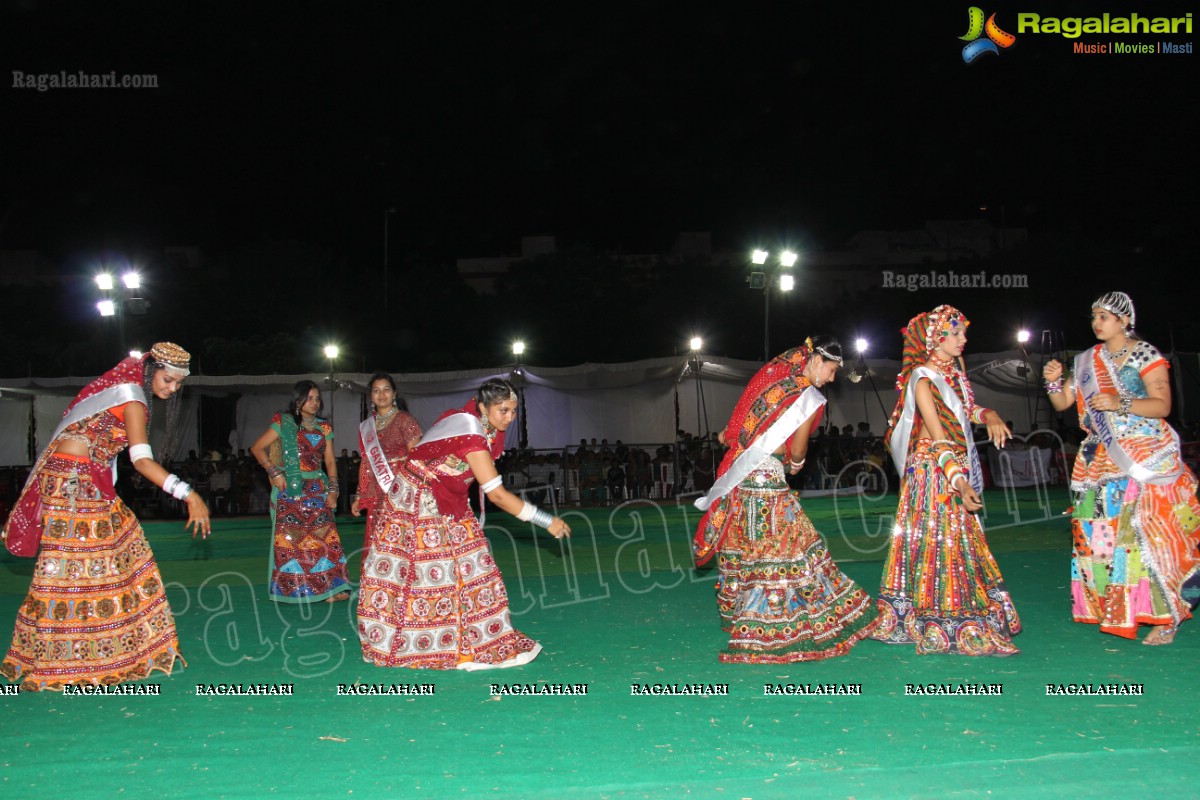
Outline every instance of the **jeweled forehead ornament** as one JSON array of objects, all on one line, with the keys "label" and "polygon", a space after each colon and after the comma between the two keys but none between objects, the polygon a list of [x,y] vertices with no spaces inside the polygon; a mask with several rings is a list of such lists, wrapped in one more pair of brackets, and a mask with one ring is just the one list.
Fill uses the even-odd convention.
[{"label": "jeweled forehead ornament", "polygon": [[1124,316],[1129,318],[1128,329],[1134,329],[1136,322],[1136,318],[1134,306],[1129,295],[1123,292],[1116,291],[1105,294],[1092,303],[1092,308],[1099,308],[1118,316]]},{"label": "jeweled forehead ornament", "polygon": [[946,305],[940,305],[930,312],[925,333],[925,345],[928,352],[935,351],[944,339],[960,326],[964,332],[970,323],[963,313],[952,306]]},{"label": "jeweled forehead ornament", "polygon": [[161,342],[155,344],[150,351],[150,357],[157,366],[170,372],[180,377],[187,377],[190,373],[190,354],[177,344],[169,342]]}]

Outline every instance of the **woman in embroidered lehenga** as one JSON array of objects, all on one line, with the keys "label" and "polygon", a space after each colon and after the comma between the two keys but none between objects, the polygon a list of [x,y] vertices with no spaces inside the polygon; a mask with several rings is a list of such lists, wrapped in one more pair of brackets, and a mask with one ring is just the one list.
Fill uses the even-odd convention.
[{"label": "woman in embroidered lehenga", "polygon": [[268,430],[251,446],[251,453],[270,476],[273,529],[272,566],[269,581],[269,598],[277,602],[296,603],[345,601],[350,597],[346,560],[334,517],[339,486],[331,423],[317,416],[321,408],[321,393],[314,382],[307,380],[294,384],[292,403],[288,410],[275,415]]},{"label": "woman in embroidered lehenga", "polygon": [[136,472],[187,505],[188,527],[205,538],[210,531],[209,511],[200,495],[154,460],[147,436],[153,399],[166,402],[168,448],[178,419],[180,397],[176,394],[189,372],[190,355],[177,345],[163,341],[142,357],[129,357],[83,389],[70,405],[37,462],[3,531],[8,549],[18,556],[38,555],[30,590],[17,615],[12,644],[0,668],[0,675],[28,690],[60,690],[69,685],[108,685],[146,678],[155,670],[169,674],[180,655],[177,633],[158,569],[138,519],[116,494],[113,484],[115,457],[127,447]]},{"label": "woman in embroidered lehenga", "polygon": [[1019,619],[975,513],[981,509],[982,478],[970,424],[986,425],[992,443],[1002,448],[1012,434],[996,412],[975,405],[972,389],[960,362],[969,322],[958,310],[944,304],[911,320],[903,332],[905,343],[897,386],[901,393],[886,436],[901,483],[896,520],[882,578],[879,602],[885,620],[873,637],[892,644],[915,644],[917,654],[944,653],[975,656],[1005,656],[1018,653],[1010,638],[1021,630]]},{"label": "woman in embroidered lehenga", "polygon": [[716,483],[695,505],[706,513],[700,522],[693,546],[699,565],[718,555],[717,603],[723,630],[729,633],[728,647],[719,654],[721,662],[778,664],[817,660],[843,655],[878,625],[877,609],[866,593],[839,570],[828,553],[828,545],[802,509],[797,494],[786,485],[784,469],[795,475],[803,465],[811,429],[817,424],[825,399],[817,389],[832,381],[842,361],[840,344],[830,337],[815,337],[773,359],[756,374],[743,393],[720,440],[730,447],[718,470]]},{"label": "woman in embroidered lehenga", "polygon": [[1091,325],[1100,344],[1077,355],[1071,380],[1063,382],[1063,365],[1055,359],[1046,364],[1043,373],[1052,406],[1061,412],[1075,405],[1086,437],[1075,460],[1070,484],[1077,497],[1072,523],[1074,542],[1071,580],[1074,621],[1098,625],[1102,632],[1133,639],[1139,625],[1154,626],[1142,644],[1163,645],[1171,643],[1182,620],[1189,619],[1200,595],[1200,557],[1197,552],[1200,517],[1196,475],[1182,462],[1179,436],[1166,421],[1172,407],[1167,361],[1159,351],[1134,333],[1135,310],[1127,294],[1113,291],[1092,303]]},{"label": "woman in embroidered lehenga", "polygon": [[357,517],[365,509],[367,517],[363,549],[364,556],[369,551],[374,529],[378,524],[380,516],[378,509],[395,481],[395,471],[406,458],[410,449],[416,446],[421,436],[420,426],[408,410],[403,400],[397,396],[395,382],[390,373],[376,372],[367,384],[375,412],[362,422],[359,429],[362,457],[359,469],[358,492],[351,505],[351,513]]},{"label": "woman in embroidered lehenga", "polygon": [[481,524],[468,505],[467,493],[475,481],[498,508],[548,531],[557,538],[570,534],[567,524],[505,490],[493,460],[503,452],[504,433],[515,418],[518,397],[508,382],[488,380],[463,408],[447,411],[426,433],[395,472],[395,484],[377,509],[380,515],[363,567],[358,608],[360,638],[365,660],[378,666],[469,670],[517,666],[533,660],[542,647],[512,627],[506,591]]}]

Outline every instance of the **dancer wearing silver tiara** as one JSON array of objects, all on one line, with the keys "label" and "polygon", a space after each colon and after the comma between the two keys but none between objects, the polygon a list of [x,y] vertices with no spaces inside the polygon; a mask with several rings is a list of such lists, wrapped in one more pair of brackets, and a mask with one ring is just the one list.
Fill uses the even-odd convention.
[{"label": "dancer wearing silver tiara", "polygon": [[816,530],[785,480],[785,470],[796,475],[804,463],[810,431],[817,425],[826,400],[818,389],[832,382],[843,361],[840,345],[831,337],[813,337],[770,361],[748,382],[721,437],[730,448],[720,466],[716,483],[695,505],[704,512],[692,544],[698,564],[718,555],[717,603],[723,629],[729,634],[728,646],[718,657],[724,663],[787,664],[842,656],[877,627],[880,618],[870,597],[835,565],[823,536]]},{"label": "dancer wearing silver tiara", "polygon": [[1077,494],[1073,519],[1072,604],[1075,621],[1099,625],[1100,631],[1134,639],[1139,625],[1154,626],[1142,644],[1163,645],[1171,643],[1182,621],[1190,618],[1200,595],[1200,556],[1197,552],[1200,506],[1196,498],[1197,478],[1181,460],[1179,436],[1165,420],[1172,408],[1167,359],[1135,333],[1136,314],[1131,298],[1123,292],[1109,292],[1092,303],[1091,327],[1100,344],[1076,357],[1073,374],[1064,381],[1064,366],[1054,359],[1042,371],[1051,405],[1061,412],[1075,405],[1085,437],[1072,470],[1071,488]]},{"label": "dancer wearing silver tiara", "polygon": [[[199,494],[156,461],[146,436],[155,399],[166,402],[168,448],[178,416],[181,385],[189,373],[190,355],[177,345],[163,341],[141,357],[129,357],[89,385],[72,401],[33,470],[2,534],[9,550],[18,556],[38,556],[30,589],[18,612],[12,644],[0,668],[0,674],[29,691],[45,689],[60,691],[67,685],[109,685],[148,677],[155,670],[169,674],[180,655],[176,629],[157,567],[138,520],[114,491],[115,457],[127,447],[134,468],[149,481],[187,505],[191,531],[206,538],[210,531],[209,511]],[[166,463],[170,453],[159,456]]]},{"label": "dancer wearing silver tiara", "polygon": [[568,524],[505,490],[493,460],[503,452],[504,433],[516,416],[517,396],[509,383],[494,378],[484,383],[464,408],[447,411],[398,465],[390,489],[376,510],[380,516],[363,566],[358,609],[359,634],[365,660],[380,666],[393,667],[473,670],[518,666],[533,661],[542,647],[512,626],[505,587],[481,524],[468,504],[468,489],[475,482],[497,507],[560,538],[570,534]]}]

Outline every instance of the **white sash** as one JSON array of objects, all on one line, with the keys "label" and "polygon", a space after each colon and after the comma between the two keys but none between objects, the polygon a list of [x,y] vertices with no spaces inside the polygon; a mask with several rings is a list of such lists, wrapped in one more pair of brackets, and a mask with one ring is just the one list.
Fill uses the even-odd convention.
[{"label": "white sash", "polygon": [[[139,402],[146,405],[146,397],[142,386],[128,383],[123,383],[108,388],[81,401],[68,411],[52,434],[47,449],[51,446],[60,434],[70,425],[111,408],[124,405],[130,402]],[[115,455],[110,463],[113,485],[118,481],[117,460]]]},{"label": "white sash", "polygon": [[731,464],[729,470],[717,480],[705,496],[698,498],[694,503],[695,507],[705,512],[711,505],[734,489],[760,464],[784,443],[804,421],[826,403],[826,399],[814,386],[809,386],[791,406]]},{"label": "white sash", "polygon": [[969,467],[968,474],[970,485],[978,494],[983,491],[981,466],[966,407],[958,395],[941,374],[926,366],[920,366],[913,370],[910,376],[902,415],[895,425],[890,442],[892,459],[898,474],[904,477],[909,446],[917,410],[916,402],[915,381],[925,377],[936,385],[948,409],[954,414],[962,429],[967,450]]},{"label": "white sash", "polygon": [[[443,419],[426,431],[416,446],[443,440],[457,436],[472,435],[486,436],[482,424],[477,416],[464,412],[459,412]],[[394,475],[390,487],[386,492],[390,495],[399,495],[401,482],[395,480]],[[398,506],[397,502],[392,503]]]},{"label": "white sash", "polygon": [[379,438],[375,422],[376,418],[373,414],[360,423],[359,429],[364,445],[364,456],[384,494],[389,494],[395,480],[395,476],[388,462]]},{"label": "white sash", "polygon": [[[480,417],[464,412],[459,412],[441,420],[424,433],[417,446],[455,437],[474,434],[487,438]],[[486,508],[482,487],[480,487],[480,525],[485,524],[486,516]],[[398,495],[401,482],[395,481],[392,491]],[[397,502],[392,503],[398,506]]]},{"label": "white sash", "polygon": [[459,412],[441,420],[424,433],[417,446],[459,436],[474,434],[481,436],[486,436],[481,421],[477,416],[464,412]]},{"label": "white sash", "polygon": [[51,443],[70,425],[108,409],[136,401],[146,405],[146,399],[143,388],[139,385],[123,383],[108,388],[82,400],[70,409],[57,426],[49,439]]},{"label": "white sash", "polygon": [[[1083,400],[1085,412],[1090,420],[1097,436],[1104,445],[1111,458],[1120,470],[1138,482],[1160,485],[1168,485],[1174,482],[1183,471],[1179,460],[1175,460],[1174,467],[1166,472],[1152,470],[1136,462],[1122,447],[1113,425],[1112,416],[1115,412],[1097,412],[1088,407],[1088,400],[1101,393],[1094,367],[1093,351],[1089,349],[1077,355],[1075,363],[1075,379]],[[1171,437],[1176,452],[1181,451],[1178,433],[1169,426],[1165,426]],[[1118,385],[1119,377],[1110,373],[1114,385]]]}]

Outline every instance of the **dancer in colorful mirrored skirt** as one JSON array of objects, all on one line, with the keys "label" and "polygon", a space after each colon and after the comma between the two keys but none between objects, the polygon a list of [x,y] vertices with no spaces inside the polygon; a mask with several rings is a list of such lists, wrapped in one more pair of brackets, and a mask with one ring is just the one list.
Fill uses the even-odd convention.
[{"label": "dancer in colorful mirrored skirt", "polygon": [[904,330],[904,348],[897,386],[901,393],[886,438],[902,485],[878,601],[885,620],[873,637],[889,643],[915,645],[916,653],[1007,656],[1020,652],[1011,641],[1022,626],[975,512],[981,509],[982,475],[970,425],[986,425],[992,443],[1002,448],[1012,435],[997,412],[978,406],[961,362],[969,321],[956,308],[943,305],[912,319]]},{"label": "dancer in colorful mirrored skirt", "polygon": [[571,532],[566,523],[505,490],[493,460],[503,452],[504,433],[516,416],[518,397],[507,381],[489,379],[463,408],[447,411],[425,434],[396,471],[395,480],[384,502],[377,509],[381,515],[363,566],[358,608],[359,634],[365,660],[378,666],[473,670],[519,666],[535,659],[542,646],[512,626],[506,589],[481,524],[468,505],[468,490],[475,482],[495,506],[560,538]]},{"label": "dancer in colorful mirrored skirt", "polygon": [[305,380],[295,384],[289,409],[274,416],[270,427],[251,447],[252,454],[269,474],[272,486],[271,504],[273,525],[272,553],[268,589],[272,601],[288,603],[331,602],[347,600],[351,595],[345,556],[334,515],[340,488],[333,445],[333,425],[318,415],[321,409],[321,394],[315,382]]},{"label": "dancer in colorful mirrored skirt", "polygon": [[717,604],[723,630],[729,634],[727,647],[718,655],[721,662],[779,664],[818,660],[842,655],[876,628],[879,621],[875,604],[862,589],[838,569],[821,534],[816,531],[785,479],[785,470],[795,475],[804,464],[811,429],[818,423],[826,398],[817,390],[833,380],[843,360],[840,344],[830,337],[812,337],[802,346],[785,352],[760,369],[744,391],[721,438],[729,447],[710,491],[695,503],[704,512],[694,542],[697,564],[718,556]]},{"label": "dancer in colorful mirrored skirt", "polygon": [[1200,596],[1200,503],[1196,499],[1197,478],[1182,460],[1180,437],[1166,421],[1172,406],[1168,362],[1156,348],[1135,334],[1135,309],[1128,294],[1113,291],[1100,297],[1091,306],[1092,331],[1101,343],[1077,355],[1070,380],[1064,380],[1062,363],[1052,359],[1043,370],[1051,403],[1059,411],[1075,406],[1085,435],[1072,470],[1071,486],[1076,496],[1072,524],[1074,543],[1071,582],[1074,621],[1098,625],[1101,632],[1135,639],[1139,625],[1152,626],[1142,644],[1164,645],[1172,642],[1181,623],[1190,618]]},{"label": "dancer in colorful mirrored skirt", "polygon": [[134,469],[187,506],[191,531],[206,538],[210,531],[209,512],[199,493],[157,463],[146,436],[155,399],[165,401],[168,443],[179,416],[179,390],[189,371],[190,355],[177,345],[163,341],[141,356],[128,358],[84,388],[72,402],[35,465],[4,530],[5,545],[16,555],[37,557],[29,592],[18,610],[12,642],[0,666],[0,674],[29,691],[84,685],[109,685],[146,678],[157,670],[169,675],[180,656],[178,637],[161,576],[139,521],[114,491],[114,458],[127,447]]}]

